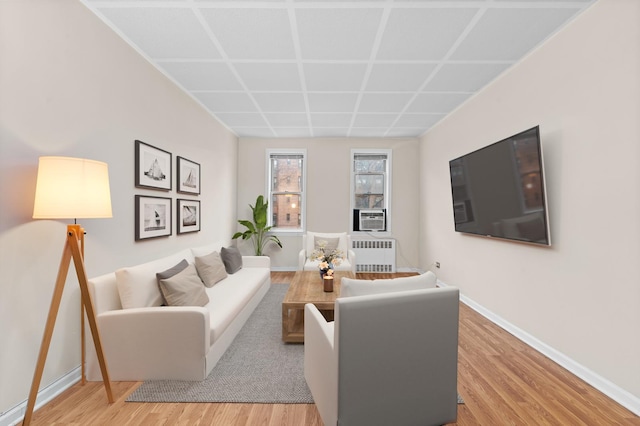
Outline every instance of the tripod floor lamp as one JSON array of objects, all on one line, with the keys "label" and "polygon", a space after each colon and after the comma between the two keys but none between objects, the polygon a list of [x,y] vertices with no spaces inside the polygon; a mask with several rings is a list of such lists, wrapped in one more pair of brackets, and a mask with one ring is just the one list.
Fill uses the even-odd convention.
[{"label": "tripod floor lamp", "polygon": [[[39,161],[33,219],[112,218],[108,171],[107,163],[84,159],[64,157],[40,157]],[[67,225],[66,239],[51,303],[25,413],[22,425],[29,425],[31,420],[41,379],[55,324],[71,260],[73,260],[81,292],[81,301],[83,316],[85,308],[92,335],[109,403],[113,403],[113,397],[106,363],[97,326],[94,308],[88,289],[86,272],[84,262],[84,230],[79,224]],[[82,368],[82,378],[84,381],[84,353],[83,351]],[[84,352],[84,331],[82,347]],[[80,318],[83,325],[85,318]]]}]

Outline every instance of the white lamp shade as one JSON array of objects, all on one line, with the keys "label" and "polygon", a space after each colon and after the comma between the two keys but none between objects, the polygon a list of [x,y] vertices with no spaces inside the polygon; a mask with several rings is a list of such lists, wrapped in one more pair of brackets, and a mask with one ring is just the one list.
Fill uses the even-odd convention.
[{"label": "white lamp shade", "polygon": [[93,218],[108,218],[112,217],[111,201],[108,172],[108,167],[106,163],[92,160],[66,157],[40,157],[39,161],[33,219]]}]

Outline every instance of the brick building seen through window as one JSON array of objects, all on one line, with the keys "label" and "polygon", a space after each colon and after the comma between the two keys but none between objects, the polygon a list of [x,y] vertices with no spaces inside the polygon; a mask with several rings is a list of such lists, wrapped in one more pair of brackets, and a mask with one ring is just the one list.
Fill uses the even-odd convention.
[{"label": "brick building seen through window", "polygon": [[272,225],[277,228],[284,229],[300,229],[302,226],[302,213],[303,167],[304,155],[296,154],[270,154],[271,199]]}]

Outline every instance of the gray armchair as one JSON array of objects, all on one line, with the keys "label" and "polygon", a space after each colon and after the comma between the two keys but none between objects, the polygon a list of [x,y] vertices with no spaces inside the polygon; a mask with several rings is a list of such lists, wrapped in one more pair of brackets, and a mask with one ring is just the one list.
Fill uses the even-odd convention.
[{"label": "gray armchair", "polygon": [[446,287],[337,298],[335,309],[335,322],[327,322],[314,305],[305,305],[305,352],[304,367],[305,377],[323,421],[326,425],[440,425],[457,419],[457,369],[459,292],[457,288]]}]

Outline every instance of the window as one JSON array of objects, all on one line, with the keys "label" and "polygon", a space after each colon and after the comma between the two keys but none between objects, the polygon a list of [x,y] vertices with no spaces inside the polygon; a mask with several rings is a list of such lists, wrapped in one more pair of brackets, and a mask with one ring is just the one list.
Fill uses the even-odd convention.
[{"label": "window", "polygon": [[268,165],[267,170],[269,175],[266,181],[270,183],[268,190],[269,208],[271,213],[268,217],[272,219],[270,224],[277,232],[300,231],[304,229],[303,219],[305,202],[304,191],[306,173],[305,169],[306,151],[302,150],[267,150],[267,157]]},{"label": "window", "polygon": [[385,210],[387,221],[386,231],[389,231],[389,219],[391,167],[391,150],[371,150],[352,150],[352,168],[351,172],[352,190],[352,205],[353,223],[352,231],[359,231],[358,220],[358,215],[360,210]]}]

